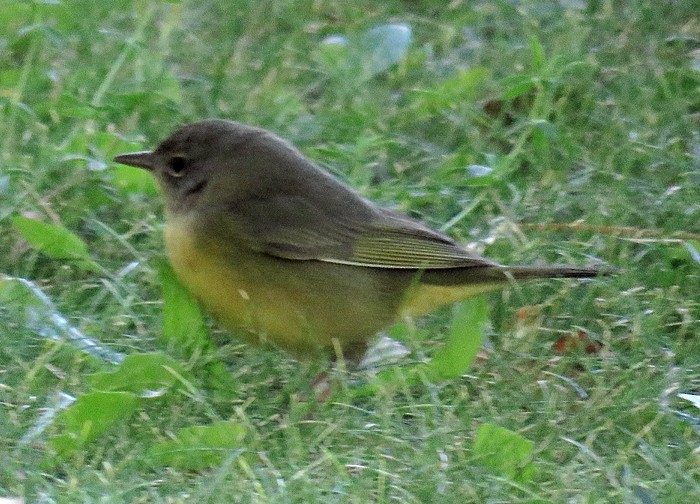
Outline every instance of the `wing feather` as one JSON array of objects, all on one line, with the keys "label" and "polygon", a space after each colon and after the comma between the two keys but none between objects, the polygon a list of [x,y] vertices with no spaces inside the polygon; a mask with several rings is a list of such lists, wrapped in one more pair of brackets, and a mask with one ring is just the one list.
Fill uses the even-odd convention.
[{"label": "wing feather", "polygon": [[251,249],[277,257],[293,260],[310,260],[377,268],[408,269],[445,269],[494,265],[497,264],[465,249],[448,236],[404,215],[378,207],[359,197],[351,207],[328,208],[307,195],[275,195],[270,197],[250,199],[241,204],[231,205],[227,214],[232,221],[218,225],[230,238],[247,244]]}]

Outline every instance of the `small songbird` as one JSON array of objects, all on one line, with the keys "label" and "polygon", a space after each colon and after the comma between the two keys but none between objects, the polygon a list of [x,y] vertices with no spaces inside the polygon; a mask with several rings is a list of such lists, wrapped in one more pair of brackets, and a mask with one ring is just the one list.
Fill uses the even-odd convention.
[{"label": "small songbird", "polygon": [[202,305],[230,331],[252,342],[270,342],[301,358],[321,350],[334,353],[334,340],[349,360],[361,357],[373,335],[404,316],[422,316],[442,306],[505,286],[509,281],[550,277],[590,277],[611,272],[605,268],[558,265],[502,265],[467,250],[447,235],[395,211],[378,206],[320,168],[291,145],[266,130],[224,120],[207,120],[183,126],[152,151],[117,155],[116,162],[149,170],[158,182],[166,203],[165,244],[173,269]]}]

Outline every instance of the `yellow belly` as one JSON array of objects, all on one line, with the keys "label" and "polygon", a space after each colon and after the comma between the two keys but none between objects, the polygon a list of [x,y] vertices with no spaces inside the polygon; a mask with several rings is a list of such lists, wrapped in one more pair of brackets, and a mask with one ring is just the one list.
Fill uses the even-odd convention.
[{"label": "yellow belly", "polygon": [[268,285],[252,271],[245,271],[249,261],[243,257],[236,268],[237,259],[227,255],[235,255],[236,247],[230,246],[227,251],[217,250],[217,247],[208,248],[206,243],[197,242],[196,238],[190,233],[186,222],[177,221],[167,223],[165,234],[166,248],[172,265],[180,279],[207,310],[226,327],[251,342],[263,343],[268,339],[281,346],[292,348],[299,346],[305,331],[305,322],[296,309],[286,301],[289,293],[276,292],[274,285]]},{"label": "yellow belly", "polygon": [[433,285],[421,283],[408,291],[401,305],[401,312],[402,316],[414,318],[420,317],[448,304],[452,304],[470,297],[476,296],[497,290],[503,286],[505,282],[498,283],[484,283],[468,284],[449,286]]},{"label": "yellow belly", "polygon": [[421,316],[435,309],[462,299],[498,288],[502,282],[474,283],[447,285],[420,283],[416,272],[335,264],[325,262],[285,260],[254,252],[240,244],[217,241],[215,232],[209,237],[188,218],[168,216],[165,234],[166,248],[172,265],[178,276],[209,313],[234,334],[254,343],[273,343],[300,357],[321,349],[332,352],[337,341],[348,357],[363,352],[366,341],[403,315]]},{"label": "yellow belly", "polygon": [[169,217],[165,232],[166,247],[170,261],[178,276],[209,313],[234,334],[254,343],[272,343],[300,356],[322,349],[333,351],[335,339],[349,354],[362,350],[365,341],[392,322],[399,312],[400,290],[394,285],[393,278],[360,268],[313,261],[289,261],[255,253],[234,243],[213,243],[192,232],[192,224],[185,219]]}]

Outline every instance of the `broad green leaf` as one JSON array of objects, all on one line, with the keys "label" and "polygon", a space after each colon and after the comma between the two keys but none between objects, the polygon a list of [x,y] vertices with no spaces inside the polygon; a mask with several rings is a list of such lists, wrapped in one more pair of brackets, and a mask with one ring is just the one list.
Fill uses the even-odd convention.
[{"label": "broad green leaf", "polygon": [[138,406],[139,399],[135,394],[128,392],[91,392],[80,397],[69,407],[60,414],[56,421],[63,426],[62,434],[52,439],[51,443],[58,455],[65,458],[71,456],[79,449],[86,444],[105,434],[113,425],[130,417]]},{"label": "broad green leaf", "polygon": [[86,269],[94,270],[99,268],[90,258],[86,244],[76,235],[63,227],[19,215],[12,219],[13,226],[17,229],[31,246],[54,259],[73,260],[82,267]]},{"label": "broad green leaf", "polygon": [[473,450],[480,463],[492,470],[511,479],[522,482],[529,481],[534,477],[535,467],[531,460],[533,442],[510,430],[490,423],[485,423],[480,426],[477,432]]},{"label": "broad green leaf", "polygon": [[185,358],[189,358],[211,347],[211,343],[207,331],[203,313],[198,303],[185,286],[180,282],[171,266],[163,260],[159,265],[159,272],[164,302],[162,339],[169,349],[173,350]]},{"label": "broad green leaf", "polygon": [[506,80],[506,88],[503,94],[502,99],[506,101],[512,100],[528,93],[535,87],[536,83],[534,79],[529,76],[518,75],[518,76],[513,77]]},{"label": "broad green leaf", "polygon": [[353,390],[356,397],[362,397],[374,394],[383,388],[389,387],[418,385],[427,379],[431,381],[440,381],[452,379],[462,375],[467,371],[473,362],[481,346],[484,329],[488,321],[488,310],[485,296],[479,296],[466,300],[455,306],[454,314],[448,340],[444,346],[435,352],[431,361],[427,363],[421,363],[406,367],[396,367],[379,371],[369,384]]},{"label": "broad green leaf", "polygon": [[481,346],[484,330],[488,321],[488,309],[485,296],[479,296],[464,301],[456,306],[451,326],[448,340],[444,346],[436,352],[428,366],[427,371],[429,377],[436,379],[443,380],[457,377],[463,374],[469,369]]},{"label": "broad green leaf", "polygon": [[430,362],[417,364],[403,368],[397,367],[381,371],[372,379],[372,383],[354,390],[354,394],[358,397],[374,394],[381,388],[419,384],[426,379],[433,381],[442,381],[458,377],[465,373],[473,362],[481,346],[484,330],[488,321],[488,309],[485,296],[479,296],[466,300],[455,306],[449,338],[445,345],[436,352]]},{"label": "broad green leaf", "polygon": [[153,446],[148,450],[147,455],[151,462],[157,465],[189,470],[196,470],[219,465],[228,457],[235,454],[237,450],[241,450],[246,431],[243,425],[233,421],[222,421],[206,426],[195,426],[184,428],[178,432],[174,440],[160,443]]},{"label": "broad green leaf", "polygon": [[159,353],[146,353],[142,354],[134,354],[127,356],[122,364],[118,366],[116,370],[111,372],[101,372],[93,374],[90,378],[91,385],[95,389],[103,391],[128,391],[142,396],[157,391],[170,388],[177,384],[182,377],[186,376],[186,372],[178,362],[166,355]]},{"label": "broad green leaf", "polygon": [[209,337],[203,313],[198,303],[185,286],[180,282],[171,266],[163,260],[159,265],[159,277],[161,281],[164,303],[162,340],[168,349],[177,355],[189,360],[194,356],[198,356],[198,364],[206,376],[206,385],[227,397],[237,394],[237,387],[230,374],[222,363],[215,358],[213,345]]}]

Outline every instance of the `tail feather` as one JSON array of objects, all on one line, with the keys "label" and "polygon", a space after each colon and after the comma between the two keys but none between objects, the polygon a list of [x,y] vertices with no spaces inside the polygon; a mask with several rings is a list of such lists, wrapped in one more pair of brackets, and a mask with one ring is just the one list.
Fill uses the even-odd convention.
[{"label": "tail feather", "polygon": [[612,268],[581,267],[565,265],[510,265],[492,268],[490,272],[495,277],[503,276],[519,280],[542,278],[584,278],[609,275],[618,271]]},{"label": "tail feather", "polygon": [[421,277],[421,282],[433,285],[440,285],[485,284],[492,285],[494,289],[513,280],[525,280],[543,278],[586,278],[614,274],[617,270],[613,268],[601,267],[583,267],[564,265],[487,265],[489,266],[426,270]]},{"label": "tail feather", "polygon": [[416,316],[421,316],[439,307],[473,296],[490,292],[506,286],[510,281],[543,278],[582,278],[613,274],[616,270],[611,268],[583,267],[560,265],[486,265],[488,266],[445,269],[434,269],[423,272],[417,288],[411,289],[407,297],[402,304],[402,311],[405,315]]}]

